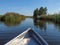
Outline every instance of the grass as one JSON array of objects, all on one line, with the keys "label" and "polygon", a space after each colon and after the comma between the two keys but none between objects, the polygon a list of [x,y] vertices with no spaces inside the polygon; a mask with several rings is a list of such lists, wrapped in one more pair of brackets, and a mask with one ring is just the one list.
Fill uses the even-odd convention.
[{"label": "grass", "polygon": [[0,15],[0,20],[1,22],[2,15]]},{"label": "grass", "polygon": [[45,15],[40,17],[40,19],[44,20],[48,20],[56,22],[60,22],[60,14],[54,14],[52,15]]},{"label": "grass", "polygon": [[15,13],[7,13],[4,15],[0,15],[0,21],[3,22],[8,25],[15,25],[21,23],[24,19],[25,21],[26,16]]}]

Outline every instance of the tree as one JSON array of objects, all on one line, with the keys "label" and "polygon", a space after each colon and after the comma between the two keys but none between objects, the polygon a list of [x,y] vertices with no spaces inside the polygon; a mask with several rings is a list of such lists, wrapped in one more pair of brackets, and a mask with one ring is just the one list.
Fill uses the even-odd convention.
[{"label": "tree", "polygon": [[37,18],[37,16],[39,13],[39,12],[38,8],[34,10],[34,16],[33,14],[34,18]]},{"label": "tree", "polygon": [[41,15],[46,15],[47,13],[47,7],[43,8],[45,7],[40,7],[39,11],[38,8],[34,10],[34,15],[33,16],[36,20],[37,16],[39,17]]},{"label": "tree", "polygon": [[45,7],[44,10],[44,15],[47,14],[47,7]]},{"label": "tree", "polygon": [[39,15],[42,15],[44,9],[43,8],[42,6],[39,10]]},{"label": "tree", "polygon": [[47,14],[47,7],[43,8],[42,6],[39,10],[39,15],[43,15]]}]

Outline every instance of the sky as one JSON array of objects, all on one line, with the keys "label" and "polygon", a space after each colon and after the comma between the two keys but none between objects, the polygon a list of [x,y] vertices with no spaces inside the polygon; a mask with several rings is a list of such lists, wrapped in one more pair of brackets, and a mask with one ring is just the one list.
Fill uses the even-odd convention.
[{"label": "sky", "polygon": [[56,13],[60,11],[60,0],[0,0],[0,14],[2,14],[2,15],[8,12],[14,12],[28,16],[33,16],[33,13],[36,8],[40,8],[41,6],[46,7],[47,7],[48,10],[46,11],[50,14]]}]

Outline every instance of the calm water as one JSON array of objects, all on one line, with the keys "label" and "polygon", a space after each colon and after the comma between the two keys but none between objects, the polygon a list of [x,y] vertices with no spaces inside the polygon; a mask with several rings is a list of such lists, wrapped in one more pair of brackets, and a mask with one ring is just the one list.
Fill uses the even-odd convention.
[{"label": "calm water", "polygon": [[43,37],[50,45],[60,45],[60,24],[58,24],[51,22],[40,20],[34,20],[31,18],[26,18],[26,19],[19,23],[20,24],[14,25],[9,25],[11,24],[7,25],[6,23],[2,22],[0,22],[0,45],[2,45],[6,43],[15,37],[19,34],[26,30],[26,29],[31,27],[33,29],[36,31],[37,31],[37,33]]}]

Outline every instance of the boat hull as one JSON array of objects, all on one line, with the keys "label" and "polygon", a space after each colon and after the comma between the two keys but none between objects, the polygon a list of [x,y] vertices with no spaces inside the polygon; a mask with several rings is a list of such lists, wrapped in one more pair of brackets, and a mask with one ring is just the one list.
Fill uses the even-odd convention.
[{"label": "boat hull", "polygon": [[16,37],[14,38],[10,41],[5,44],[6,45],[48,45],[48,43],[36,32],[30,28],[28,29]]}]

